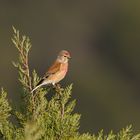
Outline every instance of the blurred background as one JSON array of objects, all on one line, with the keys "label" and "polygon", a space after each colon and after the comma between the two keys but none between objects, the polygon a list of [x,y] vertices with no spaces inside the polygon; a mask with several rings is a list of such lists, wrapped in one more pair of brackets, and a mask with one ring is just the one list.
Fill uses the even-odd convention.
[{"label": "blurred background", "polygon": [[30,67],[38,72],[39,76],[43,76],[45,72],[55,59],[57,54],[60,50],[65,49],[71,52],[72,58],[70,62],[70,68],[67,77],[60,83],[64,86],[74,82],[72,97],[76,99],[77,101],[75,112],[82,114],[80,132],[86,132],[95,133],[102,129],[106,132],[108,132],[112,129],[116,132],[127,125],[132,124],[135,131],[140,131],[140,47],[140,1],[134,0],[73,0],[69,1],[63,0],[42,0],[38,1],[32,0],[6,0],[0,2],[0,85],[7,89],[9,98],[12,103],[18,105],[20,90],[20,85],[17,79],[18,74],[16,70],[12,65],[11,60],[17,60],[17,52],[11,41],[12,33],[12,24],[24,34],[30,37],[32,44],[32,49],[30,53]]}]

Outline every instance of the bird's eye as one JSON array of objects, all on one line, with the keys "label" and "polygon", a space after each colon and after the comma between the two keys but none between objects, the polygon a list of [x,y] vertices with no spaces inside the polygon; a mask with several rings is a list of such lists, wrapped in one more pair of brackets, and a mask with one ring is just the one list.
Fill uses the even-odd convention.
[{"label": "bird's eye", "polygon": [[63,57],[68,57],[66,56],[65,56]]}]

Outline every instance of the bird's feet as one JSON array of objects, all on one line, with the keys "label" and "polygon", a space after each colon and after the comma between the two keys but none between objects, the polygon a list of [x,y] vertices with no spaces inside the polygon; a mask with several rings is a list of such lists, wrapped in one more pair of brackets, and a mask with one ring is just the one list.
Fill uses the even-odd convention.
[{"label": "bird's feet", "polygon": [[53,85],[55,90],[57,93],[61,93],[64,89],[60,87],[62,86],[60,84],[56,84],[54,85]]}]

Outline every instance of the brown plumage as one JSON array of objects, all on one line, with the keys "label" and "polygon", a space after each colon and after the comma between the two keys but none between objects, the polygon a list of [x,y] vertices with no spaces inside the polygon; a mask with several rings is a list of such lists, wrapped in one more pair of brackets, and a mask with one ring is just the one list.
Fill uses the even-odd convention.
[{"label": "brown plumage", "polygon": [[62,50],[59,54],[56,60],[52,66],[50,67],[44,76],[37,85],[31,92],[35,91],[38,88],[44,85],[51,84],[55,85],[57,83],[62,80],[65,76],[68,70],[68,61],[70,57],[71,59],[69,52],[65,50]]}]

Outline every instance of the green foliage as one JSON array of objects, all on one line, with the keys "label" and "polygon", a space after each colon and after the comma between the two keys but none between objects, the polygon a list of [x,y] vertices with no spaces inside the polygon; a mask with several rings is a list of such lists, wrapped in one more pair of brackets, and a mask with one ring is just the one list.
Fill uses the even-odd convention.
[{"label": "green foliage", "polygon": [[134,135],[132,131],[132,126],[130,126],[126,127],[127,128],[121,130],[118,134],[115,134],[111,131],[108,135],[104,135],[102,130],[100,133],[99,131],[98,135],[92,135],[91,137],[91,135],[87,133],[88,134],[85,134],[75,137],[72,139],[69,140],[140,140],[140,134]]},{"label": "green foliage", "polygon": [[12,137],[13,130],[13,126],[11,124],[8,120],[8,117],[10,117],[11,106],[10,108],[7,98],[6,100],[7,93],[2,89],[1,88],[0,101],[0,130],[1,136],[5,137],[7,139],[11,139]]},{"label": "green foliage", "polygon": [[71,101],[70,99],[71,97],[72,85],[67,86],[66,88],[58,87],[54,89],[54,94],[50,100],[47,99],[47,95],[50,90],[44,88],[40,88],[35,91],[35,93],[31,93],[31,91],[36,85],[40,79],[37,74],[36,71],[30,72],[28,59],[29,53],[30,48],[31,50],[31,44],[29,38],[25,36],[20,36],[20,32],[13,28],[14,32],[14,36],[13,36],[12,40],[15,46],[19,53],[19,57],[18,62],[12,62],[17,69],[19,73],[19,80],[21,84],[23,91],[21,93],[23,96],[21,100],[21,107],[19,111],[16,109],[12,109],[8,102],[7,98],[7,94],[2,88],[0,96],[0,139],[5,140],[140,140],[140,134],[136,135],[133,134],[131,127],[125,127],[127,128],[122,130],[117,134],[112,133],[111,131],[108,135],[104,135],[102,130],[98,135],[91,135],[87,133],[81,134],[78,132],[80,115],[73,112],[76,102],[75,100]]}]

